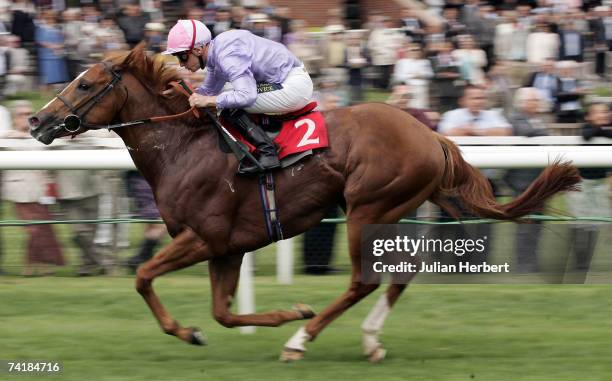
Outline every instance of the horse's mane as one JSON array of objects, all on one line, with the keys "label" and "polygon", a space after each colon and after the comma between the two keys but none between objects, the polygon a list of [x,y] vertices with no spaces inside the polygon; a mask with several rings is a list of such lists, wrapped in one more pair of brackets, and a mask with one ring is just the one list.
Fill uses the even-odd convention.
[{"label": "horse's mane", "polygon": [[[148,56],[144,50],[144,44],[140,44],[130,51],[117,52],[107,56],[104,60],[114,66],[118,66],[134,75],[151,94],[159,94],[170,86],[167,84],[172,81],[179,81],[181,77],[176,68],[166,64],[163,56],[159,55],[152,57]],[[185,111],[188,106],[187,97],[179,96],[165,98],[161,103],[167,106],[172,113],[177,113]]]}]

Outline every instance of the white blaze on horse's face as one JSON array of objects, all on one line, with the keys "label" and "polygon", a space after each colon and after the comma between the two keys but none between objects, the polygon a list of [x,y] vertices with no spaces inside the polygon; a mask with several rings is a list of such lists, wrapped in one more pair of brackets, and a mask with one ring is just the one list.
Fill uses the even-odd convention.
[{"label": "white blaze on horse's face", "polygon": [[48,103],[43,106],[43,109],[45,109],[57,99],[57,97],[55,97],[51,99]]},{"label": "white blaze on horse's face", "polygon": [[[71,83],[71,84],[77,81],[81,78],[87,73],[89,69],[80,73]],[[56,100],[57,100],[57,96],[53,98],[48,102],[48,103],[44,105],[42,109],[46,109],[49,106]],[[64,88],[60,93],[59,95],[63,95],[63,94],[69,86],[70,88],[70,84]]]}]

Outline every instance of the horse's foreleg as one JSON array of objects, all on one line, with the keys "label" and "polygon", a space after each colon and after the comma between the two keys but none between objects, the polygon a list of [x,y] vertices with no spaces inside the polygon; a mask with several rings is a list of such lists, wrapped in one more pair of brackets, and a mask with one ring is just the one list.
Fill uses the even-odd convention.
[{"label": "horse's foreleg", "polygon": [[178,235],[169,245],[165,247],[154,257],[140,266],[137,271],[136,286],[137,291],[141,294],[154,315],[163,331],[167,334],[177,336],[182,340],[197,345],[204,345],[204,339],[200,331],[194,327],[183,328],[166,310],[153,290],[152,283],[155,278],[166,273],[187,267],[197,263],[210,259],[211,255],[210,251],[203,241],[189,229]]},{"label": "horse's foreleg", "polygon": [[361,240],[361,224],[348,222],[348,230],[349,248],[351,256],[352,272],[351,281],[349,289],[322,312],[311,320],[305,327],[301,327],[289,340],[285,345],[281,358],[282,361],[291,361],[301,359],[305,350],[305,343],[314,339],[324,328],[345,311],[375,290],[379,284],[365,284],[361,282],[361,250],[360,246]]},{"label": "horse's foreleg", "polygon": [[381,295],[361,326],[363,333],[363,342],[362,340],[364,354],[372,362],[379,362],[385,357],[386,352],[379,340],[378,336],[391,309],[408,284],[390,284],[387,289],[385,294]]},{"label": "horse's foreleg", "polygon": [[226,327],[245,326],[268,326],[275,327],[291,321],[310,318],[315,315],[308,306],[298,304],[294,310],[282,310],[263,313],[238,315],[231,312],[230,308],[235,294],[240,272],[240,268],[244,254],[240,254],[211,259],[209,263],[209,269],[211,284],[213,295],[213,316],[220,324]]}]

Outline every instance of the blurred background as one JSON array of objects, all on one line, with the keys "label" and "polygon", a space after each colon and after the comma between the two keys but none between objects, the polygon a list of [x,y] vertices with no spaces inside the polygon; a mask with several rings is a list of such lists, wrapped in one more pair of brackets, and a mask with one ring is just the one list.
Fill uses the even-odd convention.
[{"label": "blurred background", "polygon": [[[612,3],[608,1],[551,0],[451,1],[432,0],[272,1],[175,1],[143,0],[139,2],[112,0],[86,1],[0,1],[0,150],[44,149],[28,135],[27,118],[88,66],[101,60],[108,52],[130,49],[143,40],[151,54],[163,52],[167,30],[180,18],[200,19],[215,35],[236,27],[284,44],[304,62],[316,85],[315,97],[322,111],[368,101],[387,102],[405,110],[432,129],[448,136],[518,136],[573,135],[585,140],[612,135],[610,106],[612,102]],[[148,185],[134,171],[6,171],[1,173],[0,236],[0,274],[31,276],[86,276],[130,274],[169,239],[159,218]],[[484,225],[475,234],[489,234],[491,255],[511,259],[521,273],[539,272],[543,261],[561,251],[568,253],[568,267],[586,273],[594,263],[609,264],[612,241],[609,223],[512,225]],[[323,224],[301,236],[296,240],[294,270],[315,276],[349,271],[344,225]],[[608,168],[583,169],[584,193],[557,197],[550,206],[576,216],[611,217]],[[517,195],[539,174],[538,170],[487,170],[487,175],[501,200]],[[114,134],[88,133],[62,145],[61,149],[105,148]],[[256,255],[256,274],[269,275],[275,272],[274,244]],[[405,217],[433,221],[449,220],[435,207],[427,204],[414,215]],[[82,223],[86,220],[140,218],[138,223],[106,224]],[[182,72],[186,80],[197,86],[205,73]],[[444,226],[437,234],[466,234],[465,230]],[[19,221],[74,221],[68,224],[23,224]],[[328,218],[340,216],[338,210],[330,210]],[[167,57],[167,65],[178,65],[173,57]],[[200,273],[203,265],[184,271]]]}]

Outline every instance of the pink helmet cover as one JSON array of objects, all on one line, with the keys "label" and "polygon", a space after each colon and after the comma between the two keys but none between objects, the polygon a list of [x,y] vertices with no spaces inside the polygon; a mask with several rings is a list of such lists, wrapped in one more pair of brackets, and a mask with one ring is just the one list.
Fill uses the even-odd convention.
[{"label": "pink helmet cover", "polygon": [[179,20],[169,31],[167,42],[167,50],[161,54],[172,54],[193,49],[194,45],[203,45],[208,44],[211,40],[211,34],[209,30],[202,22],[195,20]]}]

